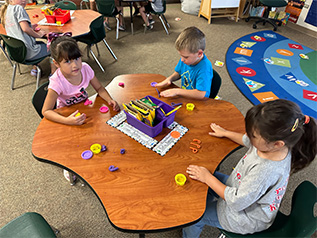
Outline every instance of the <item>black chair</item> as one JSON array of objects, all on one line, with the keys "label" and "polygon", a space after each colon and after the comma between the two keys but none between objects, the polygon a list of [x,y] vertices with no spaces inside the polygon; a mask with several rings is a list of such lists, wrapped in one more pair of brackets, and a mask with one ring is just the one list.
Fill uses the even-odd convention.
[{"label": "black chair", "polygon": [[51,227],[43,217],[43,216],[37,213],[33,212],[27,212],[18,217],[11,221],[0,229],[0,237],[6,237],[23,238],[27,237],[38,238],[55,238],[59,231]]},{"label": "black chair", "polygon": [[105,44],[107,48],[115,60],[117,60],[117,58],[108,44],[105,39],[106,35],[105,29],[103,23],[103,16],[100,16],[94,20],[90,25],[90,32],[86,34],[74,37],[75,40],[83,43],[87,44],[87,55],[89,58],[89,52],[90,52],[96,62],[104,73],[104,69],[91,49],[92,46],[95,45],[98,53],[98,56],[100,56],[99,50],[97,44],[98,42],[103,41]]},{"label": "black chair", "polygon": [[222,80],[219,74],[213,69],[213,74],[212,83],[210,91],[210,95],[209,98],[213,98],[214,99],[217,95],[220,89],[220,88],[222,81]]},{"label": "black chair", "polygon": [[23,41],[20,40],[9,36],[0,34],[0,36],[4,42],[8,53],[10,58],[13,62],[13,71],[11,84],[11,88],[13,91],[14,87],[14,84],[16,72],[16,68],[18,67],[19,72],[21,75],[19,64],[32,65],[36,65],[37,69],[37,77],[36,88],[38,88],[41,75],[41,70],[38,66],[37,64],[39,63],[47,57],[49,56],[49,55],[33,60],[26,60],[27,49]]},{"label": "black chair", "polygon": [[[150,13],[158,16],[162,24],[167,35],[169,35],[169,33],[167,27],[170,28],[170,26],[164,14],[166,11],[166,0],[163,0],[163,10],[162,12],[158,12],[152,11]],[[146,25],[145,23],[144,34],[146,31]],[[147,13],[147,21],[149,20],[149,16]],[[150,4],[149,2],[148,4]]]},{"label": "black chair", "polygon": [[55,6],[55,7],[59,8],[63,10],[77,10],[77,7],[75,3],[74,2],[65,0],[66,1],[61,1],[56,3]]},{"label": "black chair", "polygon": [[282,22],[280,20],[268,18],[269,14],[269,13],[273,7],[284,7],[289,3],[285,0],[260,0],[260,3],[267,7],[267,8],[264,14],[264,17],[261,17],[251,16],[245,19],[246,23],[247,22],[251,19],[259,19],[253,24],[253,28],[256,29],[258,23],[263,23],[264,26],[267,23],[271,24],[274,28],[273,30],[276,31],[279,24],[279,26],[280,26]]},{"label": "black chair", "polygon": [[3,41],[1,37],[0,38],[0,47],[3,53],[8,60],[12,67],[13,67],[13,64],[10,58],[7,53],[6,54],[4,42],[1,41]]},{"label": "black chair", "polygon": [[248,235],[242,235],[229,232],[221,230],[222,234],[229,238],[260,238],[283,237],[289,237],[308,238],[312,236],[316,231],[317,225],[317,219],[314,215],[314,206],[317,201],[317,189],[315,185],[308,181],[303,181],[295,190],[292,198],[291,211],[290,215],[286,215],[278,211],[276,218],[271,227],[266,230],[252,234]]}]

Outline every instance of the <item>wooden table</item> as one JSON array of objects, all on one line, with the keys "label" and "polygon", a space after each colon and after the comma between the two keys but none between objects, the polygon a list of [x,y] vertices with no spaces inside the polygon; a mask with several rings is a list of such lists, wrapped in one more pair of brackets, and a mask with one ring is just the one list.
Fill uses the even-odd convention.
[{"label": "wooden table", "polygon": [[[39,26],[45,33],[54,32],[72,32],[72,35],[75,36],[81,35],[89,32],[90,30],[89,26],[92,21],[101,15],[101,14],[95,11],[91,10],[77,10],[73,13],[72,17],[75,17],[62,26],[49,26],[39,25]],[[41,12],[41,8],[35,8],[33,9],[27,10],[27,12],[30,18],[32,24],[36,24],[41,20],[45,17],[44,16]],[[0,34],[6,34],[5,30],[1,24],[0,27]],[[32,17],[36,15],[38,15],[38,17]]]},{"label": "wooden table", "polygon": [[[208,186],[188,178],[185,186],[177,186],[173,177],[178,173],[186,174],[186,167],[191,164],[206,166],[212,173],[227,154],[239,146],[228,139],[215,138],[208,135],[210,122],[216,122],[225,128],[239,132],[244,132],[244,118],[235,106],[226,101],[209,99],[197,101],[180,98],[159,98],[169,104],[183,102],[183,107],[178,110],[175,117],[175,121],[190,129],[163,157],[135,141],[115,128],[108,125],[106,121],[117,114],[114,110],[104,114],[100,113],[99,109],[104,103],[100,97],[95,98],[93,105],[85,106],[81,103],[68,107],[57,109],[61,114],[68,115],[77,109],[87,115],[87,123],[80,126],[69,126],[56,123],[43,119],[40,123],[35,133],[32,145],[32,152],[35,158],[41,161],[48,162],[67,168],[77,174],[88,183],[100,200],[112,225],[119,230],[143,233],[151,231],[163,231],[167,229],[179,227],[196,221],[204,214]],[[139,99],[147,95],[158,97],[156,90],[149,85],[154,81],[158,82],[166,78],[158,74],[134,74],[117,76],[106,88],[120,105],[134,99]],[[81,159],[81,153],[95,143],[107,145],[107,151],[94,156],[89,160]],[[192,139],[202,140],[201,149],[195,154],[189,149]],[[191,112],[187,111],[185,105],[188,101],[195,104],[195,109]],[[154,139],[160,140],[168,133],[170,129],[166,129]],[[108,170],[110,164],[119,167],[118,171],[112,172]],[[122,147],[126,150],[126,154],[119,154]],[[124,82],[124,87],[117,86],[119,82]]]}]

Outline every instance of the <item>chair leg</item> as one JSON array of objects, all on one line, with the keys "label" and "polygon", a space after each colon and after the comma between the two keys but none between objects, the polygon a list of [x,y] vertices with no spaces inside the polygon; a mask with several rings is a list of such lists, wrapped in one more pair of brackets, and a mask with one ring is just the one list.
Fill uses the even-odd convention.
[{"label": "chair leg", "polygon": [[100,56],[100,54],[99,49],[97,44],[95,44],[97,50],[98,56],[99,58]]},{"label": "chair leg", "polygon": [[19,63],[17,63],[18,70],[20,75],[22,74]]},{"label": "chair leg", "polygon": [[147,22],[150,22],[149,21],[149,14],[146,14],[147,21],[146,23],[145,21],[144,28],[144,35],[146,32]]},{"label": "chair leg", "polygon": [[103,72],[105,72],[104,68],[102,66],[95,55],[94,54],[92,50],[90,50],[90,52],[96,62],[102,71]]},{"label": "chair leg", "polygon": [[39,66],[37,65],[36,64],[37,70],[37,76],[36,89],[40,88],[39,87],[39,83],[41,75],[41,70]]},{"label": "chair leg", "polygon": [[118,40],[119,36],[119,20],[116,16],[116,40]]},{"label": "chair leg", "polygon": [[11,60],[7,54],[4,48],[1,44],[0,42],[0,46],[6,58],[7,58],[13,68],[13,64]]},{"label": "chair leg", "polygon": [[167,28],[162,18],[162,15],[159,15],[159,18],[165,30],[167,35],[169,35],[168,29]]},{"label": "chair leg", "polygon": [[17,64],[16,62],[13,66],[13,71],[11,83],[11,90],[14,90],[14,84],[16,72]]},{"label": "chair leg", "polygon": [[169,29],[170,27],[170,25],[166,19],[165,15],[163,13],[162,16],[164,20],[165,21],[167,26],[168,26]]},{"label": "chair leg", "polygon": [[107,48],[115,60],[117,61],[117,57],[116,56],[108,44],[104,38],[103,41],[105,44]]}]

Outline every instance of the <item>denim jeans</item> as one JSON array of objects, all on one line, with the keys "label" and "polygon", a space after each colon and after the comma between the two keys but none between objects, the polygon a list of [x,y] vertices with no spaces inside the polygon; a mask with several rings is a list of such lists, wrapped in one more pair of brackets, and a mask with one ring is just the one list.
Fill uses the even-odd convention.
[{"label": "denim jeans", "polygon": [[[183,238],[198,238],[204,226],[207,225],[214,227],[216,227],[222,229],[222,228],[219,222],[217,214],[217,201],[219,197],[213,190],[209,188],[208,192],[206,205],[206,209],[203,216],[200,221],[195,224],[185,228],[183,228]],[[229,176],[215,171],[214,176],[223,183],[225,184]]]}]

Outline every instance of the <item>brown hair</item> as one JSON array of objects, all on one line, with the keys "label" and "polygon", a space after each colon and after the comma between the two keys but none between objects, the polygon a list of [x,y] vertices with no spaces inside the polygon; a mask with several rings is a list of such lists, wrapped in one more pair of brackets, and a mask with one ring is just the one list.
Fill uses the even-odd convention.
[{"label": "brown hair", "polygon": [[1,6],[0,15],[1,16],[0,19],[1,23],[5,29],[5,17],[8,5],[9,5],[9,0],[5,0],[5,4]]},{"label": "brown hair", "polygon": [[317,150],[317,128],[315,119],[311,117],[307,118],[308,116],[303,115],[298,105],[290,101],[282,99],[275,100],[266,102],[253,107],[246,113],[245,124],[247,134],[251,139],[255,131],[260,134],[262,138],[269,142],[274,142],[280,140],[284,142],[287,147],[292,151],[292,172],[296,172],[309,165],[313,161],[316,156]]},{"label": "brown hair", "polygon": [[51,56],[55,61],[59,63],[64,59],[68,60],[72,60],[81,57],[82,55],[77,43],[72,37],[66,36],[61,36],[56,38],[52,41],[50,46]]},{"label": "brown hair", "polygon": [[197,53],[200,49],[204,52],[206,44],[205,41],[205,37],[204,33],[199,30],[198,28],[194,27],[188,27],[180,33],[175,43],[175,46],[178,51],[184,50],[188,50],[191,53]]}]

